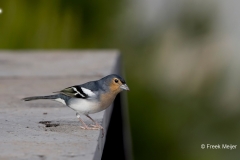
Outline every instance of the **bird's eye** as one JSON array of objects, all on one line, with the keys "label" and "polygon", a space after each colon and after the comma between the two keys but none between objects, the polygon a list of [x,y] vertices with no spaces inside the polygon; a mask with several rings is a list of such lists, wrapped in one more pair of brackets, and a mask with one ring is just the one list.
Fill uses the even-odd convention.
[{"label": "bird's eye", "polygon": [[115,83],[118,83],[118,79],[115,79]]}]

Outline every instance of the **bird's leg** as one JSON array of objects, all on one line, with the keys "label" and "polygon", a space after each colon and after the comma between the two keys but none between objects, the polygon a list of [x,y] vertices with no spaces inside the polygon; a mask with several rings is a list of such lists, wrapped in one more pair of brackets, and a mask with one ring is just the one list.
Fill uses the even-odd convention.
[{"label": "bird's leg", "polygon": [[96,125],[92,125],[90,126],[97,128],[102,129],[104,128],[93,119],[88,115],[86,115],[88,118],[92,120],[95,124]]},{"label": "bird's leg", "polygon": [[77,112],[76,115],[79,120],[82,124],[84,126],[80,126],[81,129],[88,130],[98,129],[99,128],[92,127],[88,127],[80,117],[80,116]]},{"label": "bird's leg", "polygon": [[96,125],[90,125],[95,128],[103,130],[102,131],[102,138],[104,135],[104,128],[94,120],[88,115],[86,114],[87,117],[92,120],[95,124]]}]

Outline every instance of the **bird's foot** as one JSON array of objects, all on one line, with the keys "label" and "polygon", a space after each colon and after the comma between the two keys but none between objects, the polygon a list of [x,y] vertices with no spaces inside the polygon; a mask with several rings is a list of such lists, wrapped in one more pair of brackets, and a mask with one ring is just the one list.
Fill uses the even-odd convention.
[{"label": "bird's foot", "polygon": [[94,124],[90,125],[91,126],[95,128],[102,129],[104,128],[100,125],[98,124],[92,125]]},{"label": "bird's foot", "polygon": [[80,126],[81,129],[88,130],[98,130],[100,128],[94,127],[84,126]]},{"label": "bird's foot", "polygon": [[102,130],[102,139],[104,136],[104,129],[101,125],[97,124],[93,125],[89,125],[92,127],[86,126],[88,125],[80,126],[81,129],[88,130],[100,130],[98,129]]},{"label": "bird's foot", "polygon": [[89,125],[95,128],[99,128],[98,129],[102,130],[102,139],[104,136],[104,129],[100,124],[97,124],[93,125]]}]

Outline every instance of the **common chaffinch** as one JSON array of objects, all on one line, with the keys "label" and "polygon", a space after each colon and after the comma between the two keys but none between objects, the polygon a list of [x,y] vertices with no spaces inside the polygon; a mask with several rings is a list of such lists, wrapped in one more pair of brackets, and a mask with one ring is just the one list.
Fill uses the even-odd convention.
[{"label": "common chaffinch", "polygon": [[[27,101],[43,99],[47,99],[54,100],[60,102],[69,107],[75,111],[76,111],[76,115],[79,120],[82,124],[81,128],[86,130],[93,129],[103,129],[103,127],[90,117],[89,114],[91,114],[99,112],[105,109],[111,105],[115,98],[117,94],[124,90],[129,90],[129,89],[124,79],[118,75],[114,74],[111,74],[101,79],[96,81],[92,81],[79,85],[72,86],[64,89],[60,91],[53,93],[57,93],[59,94],[45,96],[41,96],[27,97],[22,99],[26,101]],[[84,115],[90,119],[95,123],[95,125],[91,125],[91,127],[87,126],[81,118],[80,115]]]}]

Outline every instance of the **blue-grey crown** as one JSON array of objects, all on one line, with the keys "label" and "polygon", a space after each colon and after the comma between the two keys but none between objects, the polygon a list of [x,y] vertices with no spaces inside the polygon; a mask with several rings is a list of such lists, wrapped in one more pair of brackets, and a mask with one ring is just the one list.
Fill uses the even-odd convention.
[{"label": "blue-grey crown", "polygon": [[105,83],[110,83],[113,78],[115,78],[119,79],[122,83],[122,84],[126,84],[125,80],[120,76],[116,74],[112,74],[107,76],[102,78],[101,80],[105,81]]}]

